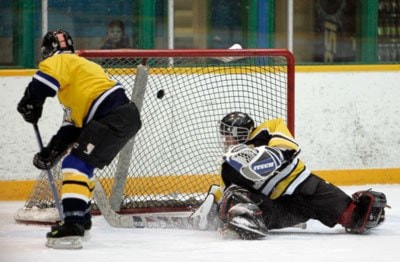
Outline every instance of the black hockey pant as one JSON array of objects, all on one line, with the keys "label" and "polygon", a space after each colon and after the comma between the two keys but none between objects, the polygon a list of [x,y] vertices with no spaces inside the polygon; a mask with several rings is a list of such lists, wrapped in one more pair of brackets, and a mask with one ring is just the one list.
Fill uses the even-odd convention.
[{"label": "black hockey pant", "polygon": [[263,217],[268,229],[276,229],[288,227],[304,222],[310,219],[314,219],[319,221],[328,227],[332,227],[336,225],[340,216],[352,200],[347,194],[337,187],[312,174],[296,189],[292,195],[288,196],[282,196],[275,200],[265,197],[260,207],[263,212]]},{"label": "black hockey pant", "polygon": [[77,156],[92,165],[100,169],[109,164],[118,153],[129,140],[134,137],[141,127],[140,114],[136,106],[133,102],[129,102],[115,109],[105,116],[97,120],[91,120],[85,128],[83,129],[81,134],[74,146],[71,153]]}]

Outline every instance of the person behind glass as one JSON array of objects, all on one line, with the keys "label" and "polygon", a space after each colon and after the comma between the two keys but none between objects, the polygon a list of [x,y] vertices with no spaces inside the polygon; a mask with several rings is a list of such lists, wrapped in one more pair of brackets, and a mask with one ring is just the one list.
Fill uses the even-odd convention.
[{"label": "person behind glass", "polygon": [[104,43],[101,47],[101,49],[115,49],[126,48],[130,48],[129,42],[129,38],[125,35],[125,28],[124,23],[120,20],[112,20],[108,25],[107,32],[107,36]]},{"label": "person behind glass", "polygon": [[135,136],[141,127],[140,114],[135,104],[128,98],[122,85],[109,77],[101,66],[75,54],[74,43],[70,34],[63,29],[48,32],[43,38],[41,52],[43,60],[39,63],[39,69],[34,75],[17,107],[18,112],[23,116],[24,120],[35,125],[41,117],[44,103],[47,98],[57,96],[64,110],[64,120],[58,131],[51,139],[47,146],[34,156],[33,161],[34,166],[43,170],[48,170],[55,166],[62,157],[61,170],[63,179],[61,189],[61,197],[64,220],[60,224],[53,226],[47,234],[47,246],[51,248],[68,249],[82,248],[82,242],[85,232],[90,230],[92,226],[90,209],[95,183],[94,168],[102,169],[109,164],[128,141]]}]

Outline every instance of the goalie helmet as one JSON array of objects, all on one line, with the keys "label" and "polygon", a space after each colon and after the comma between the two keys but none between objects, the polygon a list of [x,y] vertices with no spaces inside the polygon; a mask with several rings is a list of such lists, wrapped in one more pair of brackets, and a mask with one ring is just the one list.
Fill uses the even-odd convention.
[{"label": "goalie helmet", "polygon": [[43,60],[44,59],[51,56],[58,51],[69,51],[73,53],[74,53],[75,50],[73,41],[71,36],[68,32],[61,29],[59,29],[59,30],[47,32],[43,38],[42,43],[41,52]]},{"label": "goalie helmet", "polygon": [[223,136],[225,145],[232,145],[245,142],[248,140],[251,133],[255,127],[255,124],[252,118],[248,114],[240,112],[231,112],[222,118],[220,122],[220,134]]}]

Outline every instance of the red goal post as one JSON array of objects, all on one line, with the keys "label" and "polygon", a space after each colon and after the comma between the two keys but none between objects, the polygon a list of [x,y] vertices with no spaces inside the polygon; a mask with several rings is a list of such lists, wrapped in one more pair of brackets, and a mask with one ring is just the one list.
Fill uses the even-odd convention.
[{"label": "red goal post", "polygon": [[[218,172],[223,149],[219,136],[218,121],[226,114],[232,111],[242,111],[247,113],[259,124],[269,118],[283,118],[294,136],[295,129],[294,94],[294,81],[295,59],[288,50],[279,49],[177,50],[132,50],[79,50],[79,55],[101,65],[108,74],[124,86],[128,95],[140,107],[143,126],[135,138],[131,140],[110,165],[102,170],[96,170],[95,174],[105,189],[113,209],[123,213],[186,210],[194,208],[202,202],[210,185],[219,183]],[[18,221],[35,221],[31,214],[54,208],[54,204],[45,174],[42,172],[27,201],[24,208],[19,211],[16,217]],[[59,189],[61,184],[60,166],[52,170]]]}]

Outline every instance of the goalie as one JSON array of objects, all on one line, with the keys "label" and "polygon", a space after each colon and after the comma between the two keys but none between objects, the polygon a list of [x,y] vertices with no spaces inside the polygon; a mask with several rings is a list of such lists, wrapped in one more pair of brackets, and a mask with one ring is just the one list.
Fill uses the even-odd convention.
[{"label": "goalie", "polygon": [[382,193],[369,190],[356,192],[351,197],[335,186],[314,175],[298,157],[301,149],[284,123],[282,119],[271,119],[256,127],[253,120],[247,114],[240,112],[231,112],[220,121],[220,133],[223,138],[226,150],[221,168],[222,180],[226,187],[222,193],[221,188],[215,186],[211,187],[210,193],[203,204],[193,216],[200,218],[200,228],[205,229],[209,227],[209,221],[213,214],[217,214],[218,220],[222,222],[220,228],[224,236],[246,239],[256,239],[266,236],[268,230],[290,227],[303,223],[310,219],[314,219],[329,227],[339,224],[345,227],[346,232],[362,234],[382,223],[385,219],[386,196]]}]

